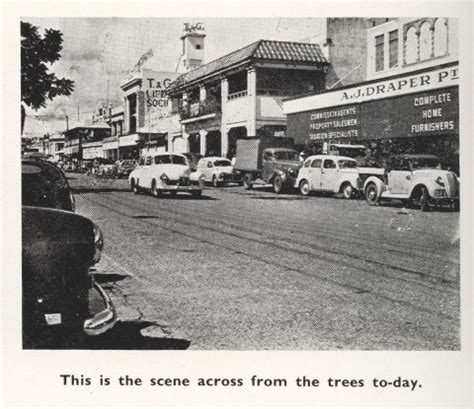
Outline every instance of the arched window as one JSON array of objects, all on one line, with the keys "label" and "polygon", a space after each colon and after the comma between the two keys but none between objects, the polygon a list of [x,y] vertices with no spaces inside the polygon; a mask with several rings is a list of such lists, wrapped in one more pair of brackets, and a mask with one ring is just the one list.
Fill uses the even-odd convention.
[{"label": "arched window", "polygon": [[410,27],[407,32],[406,35],[405,56],[405,60],[408,65],[417,61],[418,49],[418,38],[417,33],[415,27]]},{"label": "arched window", "polygon": [[420,60],[426,60],[430,58],[431,58],[432,43],[431,36],[430,24],[428,22],[424,22],[421,27],[420,32]]},{"label": "arched window", "polygon": [[438,18],[435,23],[434,28],[434,54],[436,57],[446,55],[448,51],[447,48],[448,33],[447,30],[446,19],[442,18]]}]

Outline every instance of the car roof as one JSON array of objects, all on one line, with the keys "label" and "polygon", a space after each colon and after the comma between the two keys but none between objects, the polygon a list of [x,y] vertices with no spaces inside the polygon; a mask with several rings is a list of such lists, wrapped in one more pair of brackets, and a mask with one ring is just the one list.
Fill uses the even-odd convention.
[{"label": "car roof", "polygon": [[310,160],[317,159],[327,159],[340,160],[344,160],[357,161],[353,158],[344,156],[336,155],[313,155],[309,157],[305,160],[312,159]]},{"label": "car roof", "polygon": [[210,156],[206,157],[203,157],[199,160],[226,160],[230,162],[230,160],[224,157],[214,156]]}]

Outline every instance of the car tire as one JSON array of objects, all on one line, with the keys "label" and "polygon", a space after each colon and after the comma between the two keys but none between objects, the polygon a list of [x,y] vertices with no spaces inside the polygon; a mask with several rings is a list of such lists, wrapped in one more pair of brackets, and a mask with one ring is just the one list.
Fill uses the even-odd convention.
[{"label": "car tire", "polygon": [[284,185],[282,177],[280,175],[276,175],[273,181],[273,188],[274,192],[278,194],[282,193],[284,189]]},{"label": "car tire", "polygon": [[375,183],[370,183],[366,186],[365,191],[365,196],[366,200],[369,205],[373,206],[377,205],[380,199],[378,192],[377,187]]},{"label": "car tire", "polygon": [[342,195],[344,199],[349,199],[353,198],[354,194],[354,189],[351,183],[345,183],[342,187],[341,192],[342,190]]},{"label": "car tire", "polygon": [[157,198],[161,197],[161,192],[157,187],[156,181],[157,180],[153,179],[151,187],[151,192],[153,196]]},{"label": "car tire", "polygon": [[424,185],[417,191],[419,192],[417,198],[417,206],[420,210],[424,212],[429,210],[429,203],[430,197],[427,189]]},{"label": "car tire", "polygon": [[243,179],[242,183],[245,190],[251,190],[252,188],[252,181],[253,179],[251,174],[245,174],[243,178]]},{"label": "car tire", "polygon": [[305,179],[303,179],[299,184],[299,190],[300,194],[304,196],[308,196],[309,195],[311,191],[309,182]]},{"label": "car tire", "polygon": [[140,192],[139,186],[138,185],[138,181],[136,182],[132,177],[131,182],[131,189],[134,194],[138,195]]}]

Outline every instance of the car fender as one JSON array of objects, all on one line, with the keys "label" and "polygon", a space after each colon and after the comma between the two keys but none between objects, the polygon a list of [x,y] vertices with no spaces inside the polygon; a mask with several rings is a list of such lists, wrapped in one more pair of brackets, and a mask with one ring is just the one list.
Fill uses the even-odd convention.
[{"label": "car fender", "polygon": [[366,189],[366,188],[370,183],[374,183],[376,185],[378,194],[379,195],[386,190],[386,186],[385,184],[379,177],[375,176],[369,176],[364,183],[363,190],[364,193]]},{"label": "car fender", "polygon": [[342,186],[347,183],[350,183],[354,189],[358,190],[359,186],[358,181],[358,175],[353,176],[355,177],[346,176],[340,179],[337,184],[335,189],[334,190],[335,193],[341,192]]}]

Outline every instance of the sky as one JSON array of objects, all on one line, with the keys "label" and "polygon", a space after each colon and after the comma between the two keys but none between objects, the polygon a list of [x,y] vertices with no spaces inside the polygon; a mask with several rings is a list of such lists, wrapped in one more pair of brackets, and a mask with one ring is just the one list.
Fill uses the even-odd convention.
[{"label": "sky", "polygon": [[72,95],[68,97],[61,96],[49,101],[47,107],[36,111],[27,109],[24,136],[42,136],[46,133],[62,132],[66,126],[65,115],[69,116],[69,125],[91,118],[93,112],[100,102],[108,101],[115,105],[119,104],[122,98],[119,86],[121,81],[137,62],[140,57],[149,50],[153,49],[153,57],[146,62],[145,67],[156,71],[175,72],[178,61],[182,51],[182,42],[180,38],[183,33],[184,23],[203,23],[205,30],[205,63],[209,62],[260,39],[325,43],[325,19],[311,18],[202,18],[198,19],[180,18],[43,18],[23,17],[22,21],[27,21],[39,27],[40,34],[47,28],[59,29],[63,34],[62,58],[49,69],[59,77],[65,77],[75,81],[75,89]]}]

